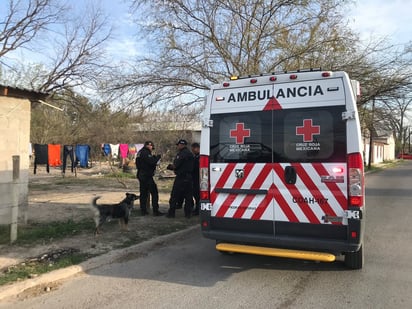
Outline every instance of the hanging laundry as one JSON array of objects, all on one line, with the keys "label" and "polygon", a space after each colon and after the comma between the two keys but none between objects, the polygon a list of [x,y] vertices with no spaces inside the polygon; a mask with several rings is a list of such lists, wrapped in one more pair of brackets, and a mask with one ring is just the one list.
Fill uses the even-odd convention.
[{"label": "hanging laundry", "polygon": [[119,150],[120,156],[122,159],[127,158],[128,154],[129,146],[128,144],[120,144],[119,146]]},{"label": "hanging laundry", "polygon": [[128,158],[132,161],[136,161],[135,160],[137,153],[135,144],[129,144],[128,154]]},{"label": "hanging laundry", "polygon": [[71,171],[73,174],[75,165],[74,154],[74,146],[72,145],[64,145],[63,148],[63,163],[62,170],[63,174],[65,173],[67,161],[67,157],[70,157],[71,163],[70,168],[71,166]]},{"label": "hanging laundry", "polygon": [[62,166],[61,165],[61,145],[57,144],[48,144],[48,160],[49,166],[54,167]]},{"label": "hanging laundry", "polygon": [[103,144],[102,148],[104,156],[109,156],[111,153],[111,149],[110,144],[106,143],[104,144]]},{"label": "hanging laundry", "polygon": [[134,144],[129,144],[128,147],[129,147],[128,150],[128,154],[131,156],[133,156],[137,154],[136,145]]},{"label": "hanging laundry", "polygon": [[115,159],[119,158],[118,157],[119,151],[119,144],[110,144],[112,158]]},{"label": "hanging laundry", "polygon": [[128,151],[129,147],[128,144],[120,144],[119,147],[120,158],[122,159],[122,166],[125,166],[127,162]]},{"label": "hanging laundry", "polygon": [[86,168],[88,167],[88,163],[90,150],[90,146],[86,144],[80,144],[76,145],[75,153],[76,155],[76,160],[82,168]]},{"label": "hanging laundry", "polygon": [[135,144],[136,152],[139,152],[144,146],[144,144]]},{"label": "hanging laundry", "polygon": [[48,152],[48,145],[46,144],[35,144],[33,145],[34,151],[34,157],[35,155],[34,164],[34,174],[36,174],[37,166],[37,165],[41,165],[46,164],[46,169],[47,173],[49,173],[49,169]]}]

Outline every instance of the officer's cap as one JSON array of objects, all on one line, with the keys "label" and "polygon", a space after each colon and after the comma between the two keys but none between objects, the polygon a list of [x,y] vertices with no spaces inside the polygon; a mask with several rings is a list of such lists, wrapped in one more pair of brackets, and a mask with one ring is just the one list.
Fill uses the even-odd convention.
[{"label": "officer's cap", "polygon": [[187,145],[188,144],[186,140],[182,139],[181,139],[175,144],[177,145],[181,144],[182,145]]},{"label": "officer's cap", "polygon": [[146,141],[144,144],[144,146],[148,146],[149,145],[153,146],[154,149],[154,143],[151,141]]}]

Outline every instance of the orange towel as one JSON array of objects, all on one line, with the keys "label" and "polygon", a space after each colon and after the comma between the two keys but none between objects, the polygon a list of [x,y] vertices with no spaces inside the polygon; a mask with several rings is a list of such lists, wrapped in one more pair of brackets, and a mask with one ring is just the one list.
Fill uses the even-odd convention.
[{"label": "orange towel", "polygon": [[50,166],[53,167],[61,166],[61,145],[57,144],[48,144],[48,161]]}]

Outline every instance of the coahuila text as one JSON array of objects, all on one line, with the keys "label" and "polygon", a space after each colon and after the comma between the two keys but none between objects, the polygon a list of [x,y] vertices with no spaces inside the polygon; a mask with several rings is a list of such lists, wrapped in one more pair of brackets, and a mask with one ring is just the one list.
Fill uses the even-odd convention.
[{"label": "coahuila text", "polygon": [[[275,90],[276,93],[275,98],[286,98],[303,97],[310,96],[325,95],[320,85],[315,86],[306,86],[286,88],[284,89],[282,88]],[[240,92],[236,93],[230,93],[228,100],[228,102],[238,102],[260,100],[268,100],[273,97],[272,92],[268,89],[264,90]]]},{"label": "coahuila text", "polygon": [[320,198],[312,197],[292,197],[292,202],[295,203],[299,203],[314,204],[316,203],[320,205],[324,204],[328,202],[328,198],[318,197]]}]

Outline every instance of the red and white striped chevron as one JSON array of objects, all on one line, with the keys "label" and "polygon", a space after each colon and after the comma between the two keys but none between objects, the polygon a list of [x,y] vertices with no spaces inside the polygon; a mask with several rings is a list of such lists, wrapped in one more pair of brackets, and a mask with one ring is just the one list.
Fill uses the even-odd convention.
[{"label": "red and white striped chevron", "polygon": [[[218,217],[260,220],[269,220],[318,224],[347,224],[344,222],[325,222],[324,217],[344,217],[344,212],[347,208],[347,196],[346,163],[226,163],[212,163],[211,168],[211,190],[212,216]],[[267,194],[240,194],[215,192],[215,189],[243,189],[266,190]],[[337,166],[341,167],[341,175],[345,176],[343,182],[321,182],[321,176],[335,176],[333,168]],[[297,179],[296,184],[286,184],[284,177],[285,167],[291,165],[296,169]],[[235,170],[243,170],[244,178],[236,178]]]}]

